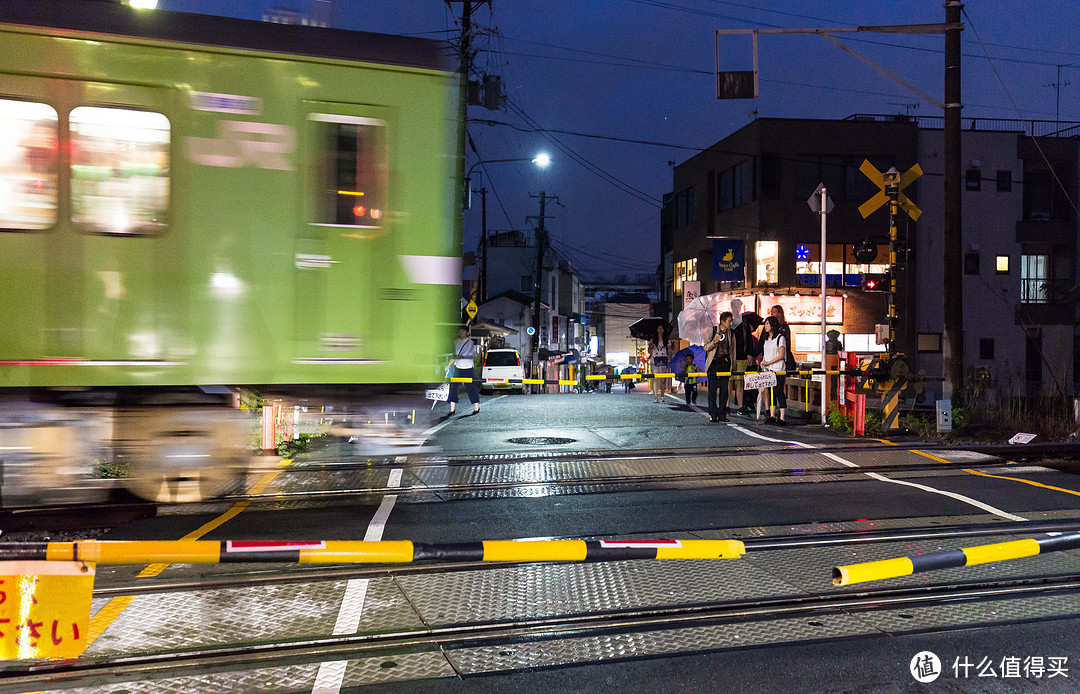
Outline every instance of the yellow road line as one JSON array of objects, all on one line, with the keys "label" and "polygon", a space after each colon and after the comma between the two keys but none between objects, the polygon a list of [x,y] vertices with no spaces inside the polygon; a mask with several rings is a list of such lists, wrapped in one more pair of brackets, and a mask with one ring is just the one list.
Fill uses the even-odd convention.
[{"label": "yellow road line", "polygon": [[1018,482],[1038,487],[1070,494],[1076,496],[1080,496],[1080,492],[1024,479],[1012,477],[991,474],[977,471],[970,469],[964,469],[964,471],[975,475]]},{"label": "yellow road line", "polygon": [[[87,641],[88,648],[107,628],[134,600],[136,596],[122,596],[113,598],[91,619]],[[249,502],[238,502],[224,513],[181,538],[181,540],[196,540],[224,524],[248,507]],[[291,459],[286,459],[279,462],[277,466],[279,469],[265,473],[248,491],[249,494],[260,494],[281,474],[283,468],[292,463]],[[161,563],[149,565],[137,574],[138,578],[156,577],[167,568],[168,564]]]}]

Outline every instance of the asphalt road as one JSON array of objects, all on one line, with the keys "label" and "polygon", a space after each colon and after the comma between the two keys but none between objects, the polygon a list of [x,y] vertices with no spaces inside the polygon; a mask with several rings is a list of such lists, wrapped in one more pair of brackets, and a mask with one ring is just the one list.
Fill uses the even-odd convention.
[{"label": "asphalt road", "polygon": [[[342,499],[325,506],[287,501],[274,507],[199,506],[111,529],[104,539],[177,539],[198,536],[201,540],[411,539],[419,542],[473,542],[485,539],[671,537],[672,539],[806,535],[835,531],[1075,518],[1080,526],[1080,477],[1029,465],[1013,465],[962,452],[937,451],[929,456],[900,445],[866,445],[809,424],[780,428],[733,416],[730,424],[714,424],[701,412],[672,399],[657,405],[643,389],[629,393],[485,397],[479,415],[453,417],[427,431],[428,447],[448,455],[497,454],[478,464],[400,458],[386,465],[357,466],[347,443],[284,467],[267,490],[346,489],[358,483],[396,494]],[[948,669],[956,658],[1068,657],[1068,664],[1080,662],[1074,631],[1080,621],[1080,596],[1057,596],[1024,616],[1000,617],[995,603],[938,606],[902,630],[878,626],[844,636],[842,630],[817,636],[771,636],[743,646],[706,641],[677,657],[654,648],[646,631],[614,656],[588,648],[563,659],[523,660],[509,670],[461,677],[444,662],[442,674],[382,684],[366,679],[364,688],[343,681],[340,691],[776,691],[776,692],[1074,691],[1078,671],[1068,677],[957,677]],[[419,579],[371,579],[372,593],[358,608],[372,621],[362,629],[392,630],[395,619],[422,619],[423,627],[438,626],[431,613],[542,615],[559,605],[574,609],[574,595],[598,604],[619,595],[620,604],[669,599],[675,605],[698,599],[721,575],[703,568],[637,561],[607,568],[587,564],[570,584],[556,570],[537,566]],[[885,557],[979,544],[972,538],[854,548],[851,551],[810,549],[748,557],[715,569],[735,572],[725,596],[740,601],[767,594],[761,580],[793,595],[830,592],[829,570],[841,558]],[[311,620],[331,619],[339,597],[324,607],[328,616],[309,605],[321,589],[315,581],[295,595],[283,598],[284,587],[244,608],[222,594],[189,595],[194,604],[217,606],[193,610],[198,634],[176,635],[188,648],[224,629],[216,610],[238,607],[240,613],[312,613]],[[99,567],[98,588],[216,577],[242,580],[274,569],[244,565],[169,565],[152,577],[135,577],[142,567]],[[109,625],[101,643],[171,643],[172,634],[148,597],[139,613]],[[1040,556],[979,568],[979,580],[1080,574],[1080,553],[1059,553],[1055,564]],[[573,485],[574,475],[666,475],[685,469],[725,471],[718,477],[636,486]],[[907,669],[915,653],[930,649],[944,662],[944,673],[932,684],[917,683]],[[972,568],[913,578],[895,585],[933,585],[935,582],[973,580]],[[659,457],[641,454],[614,461],[597,456],[590,460],[580,454],[645,449],[693,454]],[[432,581],[456,586],[448,603],[424,589]],[[467,484],[508,480],[521,483],[469,491]],[[458,670],[468,648],[446,653]],[[319,472],[304,471],[304,463],[328,462]],[[313,691],[309,685],[261,691]],[[739,572],[753,572],[754,580],[735,579]],[[519,461],[515,454],[550,454]],[[537,439],[551,437],[565,441],[547,445]],[[957,615],[983,610],[966,622]]]}]

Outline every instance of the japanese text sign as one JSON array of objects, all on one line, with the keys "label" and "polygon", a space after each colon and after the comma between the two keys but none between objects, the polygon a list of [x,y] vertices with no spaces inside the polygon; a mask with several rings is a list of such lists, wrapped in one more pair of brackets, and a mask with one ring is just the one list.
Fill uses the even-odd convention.
[{"label": "japanese text sign", "polygon": [[77,658],[86,649],[94,575],[93,566],[80,562],[29,561],[0,562],[0,659],[53,658]]},{"label": "japanese text sign", "polygon": [[[820,296],[808,295],[806,296],[780,296],[772,297],[760,296],[761,306],[759,312],[765,316],[772,305],[780,305],[784,311],[786,322],[790,324],[821,324],[821,301]],[[830,324],[843,324],[844,299],[840,296],[826,296],[826,321]]]},{"label": "japanese text sign", "polygon": [[776,374],[770,371],[766,371],[755,373],[747,373],[744,377],[744,389],[758,389],[775,387],[777,384]]}]

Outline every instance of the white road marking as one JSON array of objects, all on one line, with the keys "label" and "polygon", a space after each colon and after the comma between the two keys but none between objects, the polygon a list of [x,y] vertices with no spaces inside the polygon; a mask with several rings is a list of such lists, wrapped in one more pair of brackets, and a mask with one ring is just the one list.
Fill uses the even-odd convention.
[{"label": "white road marking", "polygon": [[772,438],[759,434],[734,423],[728,423],[729,427],[754,438],[777,443],[783,443],[807,449],[814,449],[816,446],[797,441]]},{"label": "white road marking", "polygon": [[[926,485],[889,478],[874,472],[863,472],[868,476],[877,480],[916,488],[925,491],[949,497],[974,506],[989,513],[1014,521],[1026,521],[1029,519],[1012,514],[964,495],[958,493],[941,490]],[[824,456],[849,467],[859,468],[860,466],[837,455],[827,452],[819,452]]]},{"label": "white road marking", "polygon": [[[347,583],[341,606],[332,632],[334,636],[353,634],[358,631],[370,579],[351,579]],[[339,694],[342,685],[348,661],[321,662],[311,694]],[[397,494],[384,496],[365,533],[364,541],[377,541],[381,540],[389,516],[397,500]],[[387,488],[400,487],[403,469],[395,468],[390,472]],[[397,462],[402,462],[405,458],[399,457]]]},{"label": "white road marking", "polygon": [[[1002,510],[962,494],[937,489],[927,485],[889,478],[880,474],[868,471],[863,473],[876,480],[915,488],[932,493],[949,497],[974,506],[982,510],[1006,519],[1016,521],[1025,521],[1029,519]],[[767,441],[779,443],[786,443],[803,448],[812,449],[814,446],[800,442],[772,438],[764,436],[735,424],[729,424],[730,427],[752,437]],[[848,467],[860,468],[860,466],[837,455],[827,452],[820,452],[820,454]]]}]

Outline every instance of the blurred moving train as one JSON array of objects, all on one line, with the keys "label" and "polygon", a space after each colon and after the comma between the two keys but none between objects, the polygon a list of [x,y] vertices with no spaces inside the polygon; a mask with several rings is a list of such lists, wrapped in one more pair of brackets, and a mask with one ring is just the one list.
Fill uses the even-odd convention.
[{"label": "blurred moving train", "polygon": [[439,379],[438,356],[449,351],[460,291],[460,229],[456,224],[456,74],[447,70],[441,45],[422,39],[157,11],[138,11],[119,4],[72,0],[0,3],[0,417],[0,504],[20,501],[11,495],[60,485],[56,475],[102,457],[123,461],[137,494],[156,500],[198,499],[218,493],[247,462],[251,439],[249,419],[235,407],[241,387],[265,397],[360,399]]}]

